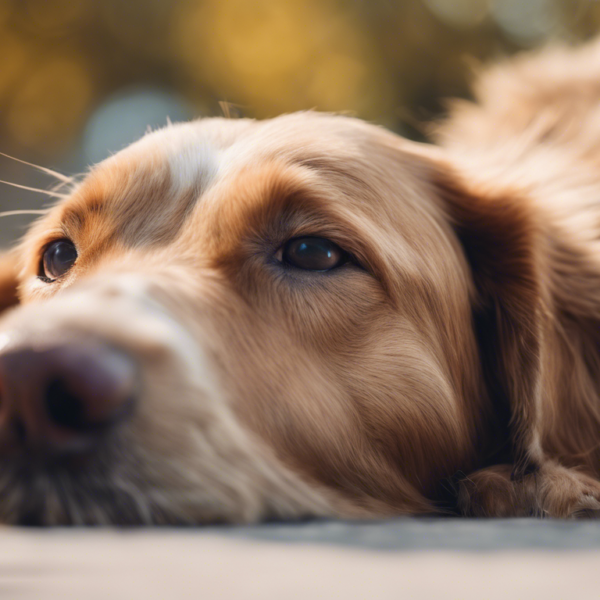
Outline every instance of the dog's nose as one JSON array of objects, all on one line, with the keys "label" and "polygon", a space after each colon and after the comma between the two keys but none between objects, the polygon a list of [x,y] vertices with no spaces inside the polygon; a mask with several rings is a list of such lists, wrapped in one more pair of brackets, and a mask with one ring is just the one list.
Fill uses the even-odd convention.
[{"label": "dog's nose", "polygon": [[104,433],[129,413],[133,402],[136,380],[136,370],[133,361],[125,354],[102,344],[85,341],[66,343],[45,348],[25,347],[0,354],[0,455],[23,452],[31,453],[43,459],[88,452]]}]

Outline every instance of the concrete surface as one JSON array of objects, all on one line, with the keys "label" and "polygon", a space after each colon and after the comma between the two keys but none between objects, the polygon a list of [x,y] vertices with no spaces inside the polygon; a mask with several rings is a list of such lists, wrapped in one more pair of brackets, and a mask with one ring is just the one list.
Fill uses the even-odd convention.
[{"label": "concrete surface", "polygon": [[542,599],[600,599],[600,523],[520,520],[492,521],[400,519],[375,523],[343,523],[269,524],[252,527],[213,527],[198,529],[112,530],[108,529],[41,530],[8,528],[0,529],[0,599],[106,600],[111,599],[246,599],[284,600],[326,598],[330,600],[418,598],[451,600]]}]

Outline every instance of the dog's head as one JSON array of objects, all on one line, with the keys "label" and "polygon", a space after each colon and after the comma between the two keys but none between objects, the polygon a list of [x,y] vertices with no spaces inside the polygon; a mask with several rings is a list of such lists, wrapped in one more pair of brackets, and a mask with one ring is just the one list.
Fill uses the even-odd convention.
[{"label": "dog's head", "polygon": [[[533,428],[537,379],[536,285],[531,247],[532,227],[524,206],[482,190],[467,189],[437,149],[413,144],[354,119],[303,113],[262,122],[214,119],[172,126],[150,134],[102,163],[33,226],[13,256],[18,266],[19,305],[5,314],[0,325],[0,519],[13,523],[197,522],[319,515],[361,516],[431,511],[453,473],[477,467],[510,422],[510,451],[520,459],[535,456]],[[7,293],[14,289],[12,277],[4,277]]]}]

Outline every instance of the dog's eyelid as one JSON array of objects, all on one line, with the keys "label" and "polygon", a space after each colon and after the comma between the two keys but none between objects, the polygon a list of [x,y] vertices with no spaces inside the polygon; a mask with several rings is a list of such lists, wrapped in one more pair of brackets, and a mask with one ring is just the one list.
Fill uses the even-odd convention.
[{"label": "dog's eyelid", "polygon": [[319,238],[327,240],[335,244],[345,252],[354,255],[354,245],[347,235],[340,233],[340,230],[334,226],[328,226],[318,223],[308,222],[308,223],[290,227],[284,236],[279,237],[279,247],[284,245],[293,239],[304,238]]}]

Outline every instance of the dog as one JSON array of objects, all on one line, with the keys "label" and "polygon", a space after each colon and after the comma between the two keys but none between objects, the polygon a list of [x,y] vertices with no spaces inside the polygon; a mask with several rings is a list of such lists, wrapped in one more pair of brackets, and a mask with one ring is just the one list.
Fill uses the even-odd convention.
[{"label": "dog", "polygon": [[517,58],[487,70],[474,85],[475,100],[453,103],[448,119],[434,127],[435,144],[417,143],[353,118],[304,111],[264,121],[211,118],[154,131],[93,168],[82,180],[66,185],[63,198],[44,214],[0,265],[0,521],[10,524],[191,524],[313,518],[370,518],[423,514],[577,517],[598,514],[600,503],[600,43],[574,49],[556,49]]}]

